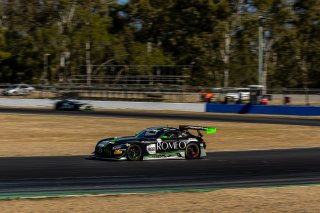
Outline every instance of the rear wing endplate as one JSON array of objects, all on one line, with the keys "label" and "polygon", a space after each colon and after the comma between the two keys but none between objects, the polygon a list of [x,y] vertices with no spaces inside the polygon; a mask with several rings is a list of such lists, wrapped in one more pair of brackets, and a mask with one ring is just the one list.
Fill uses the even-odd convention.
[{"label": "rear wing endplate", "polygon": [[181,130],[193,130],[202,131],[206,131],[207,134],[212,134],[216,133],[217,129],[214,127],[210,127],[196,126],[184,125],[180,125],[179,128]]}]

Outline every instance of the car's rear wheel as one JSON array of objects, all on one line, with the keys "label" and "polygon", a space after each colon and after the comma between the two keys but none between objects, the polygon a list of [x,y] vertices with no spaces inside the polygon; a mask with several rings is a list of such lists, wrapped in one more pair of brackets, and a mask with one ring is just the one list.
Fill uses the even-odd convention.
[{"label": "car's rear wheel", "polygon": [[131,161],[135,161],[142,160],[143,158],[143,153],[142,148],[138,145],[132,145],[127,148],[127,160]]},{"label": "car's rear wheel", "polygon": [[185,158],[188,159],[196,159],[200,157],[200,149],[198,145],[194,143],[190,143],[186,146],[185,153]]}]

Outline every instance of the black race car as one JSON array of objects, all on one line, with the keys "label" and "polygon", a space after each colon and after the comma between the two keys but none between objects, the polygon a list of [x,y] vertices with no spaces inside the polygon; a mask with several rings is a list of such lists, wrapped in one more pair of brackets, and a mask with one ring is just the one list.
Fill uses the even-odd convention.
[{"label": "black race car", "polygon": [[[215,133],[217,129],[212,127],[190,126],[182,125],[178,128],[166,127],[153,127],[145,129],[138,133],[134,136],[118,137],[102,139],[96,144],[95,149],[90,158],[117,160],[124,160],[135,161],[139,160],[162,159],[198,159],[206,156],[206,143],[203,139],[200,131],[205,131],[208,133]],[[197,132],[195,136],[190,131],[190,130]]]},{"label": "black race car", "polygon": [[66,100],[62,100],[55,103],[55,109],[58,110],[76,111],[89,110],[93,110],[93,106],[91,104],[83,103],[82,103],[78,101]]}]

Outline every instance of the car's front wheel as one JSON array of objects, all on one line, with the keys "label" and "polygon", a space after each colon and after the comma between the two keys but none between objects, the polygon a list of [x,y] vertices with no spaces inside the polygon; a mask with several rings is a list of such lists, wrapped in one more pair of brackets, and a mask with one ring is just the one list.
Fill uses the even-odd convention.
[{"label": "car's front wheel", "polygon": [[142,148],[138,145],[130,145],[127,149],[127,160],[131,161],[135,161],[142,160],[143,158],[143,153]]},{"label": "car's front wheel", "polygon": [[190,143],[186,146],[185,153],[185,158],[188,159],[196,159],[200,157],[200,149],[198,145],[194,143]]}]

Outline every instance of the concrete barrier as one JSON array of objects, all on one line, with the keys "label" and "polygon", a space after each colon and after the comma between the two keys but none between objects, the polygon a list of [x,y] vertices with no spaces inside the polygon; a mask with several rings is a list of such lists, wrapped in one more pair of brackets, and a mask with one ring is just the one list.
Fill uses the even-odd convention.
[{"label": "concrete barrier", "polygon": [[91,104],[95,107],[97,108],[114,109],[125,109],[146,110],[165,110],[182,111],[203,112],[204,112],[205,108],[205,104],[203,103],[177,103],[155,102],[146,102],[114,101],[84,101]]},{"label": "concrete barrier", "polygon": [[320,107],[310,106],[282,106],[262,105],[240,104],[208,104],[207,103],[205,112],[225,113],[229,113],[250,114],[262,114],[283,115],[288,115],[309,116],[320,116]]},{"label": "concrete barrier", "polygon": [[[92,104],[94,108],[109,109],[123,109],[146,110],[164,110],[181,111],[200,112],[204,112],[205,108],[205,103],[176,103],[154,102],[140,102],[118,101],[99,101],[85,100],[81,100],[81,102]],[[0,98],[0,106],[24,107],[52,107],[53,109],[54,103],[58,100],[42,99],[27,99],[5,98]]]},{"label": "concrete barrier", "polygon": [[27,99],[9,98],[0,98],[0,106],[4,106],[19,107],[53,107],[53,106],[55,102],[54,100],[46,99]]},{"label": "concrete barrier", "polygon": [[[92,104],[94,108],[109,109],[123,109],[146,110],[168,110],[179,111],[202,112],[230,113],[251,114],[262,114],[285,115],[315,116],[320,116],[320,107],[310,106],[283,106],[261,105],[239,104],[215,104],[193,103],[177,103],[155,102],[140,102],[118,101],[102,101],[80,100],[83,102]],[[57,100],[43,99],[26,99],[4,98],[0,98],[0,106],[25,107],[52,107]]]}]

